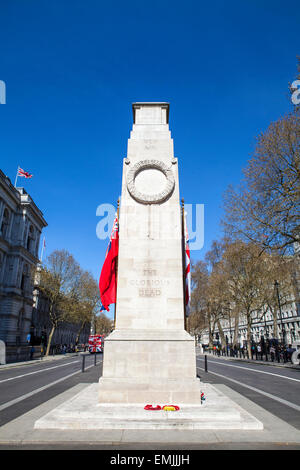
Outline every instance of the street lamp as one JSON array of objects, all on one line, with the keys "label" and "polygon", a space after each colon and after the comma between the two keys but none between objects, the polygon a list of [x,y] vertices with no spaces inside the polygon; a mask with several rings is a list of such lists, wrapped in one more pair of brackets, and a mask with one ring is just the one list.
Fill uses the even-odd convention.
[{"label": "street lamp", "polygon": [[274,283],[275,288],[276,290],[278,302],[279,309],[280,315],[281,325],[282,335],[283,345],[285,345],[285,331],[282,319],[282,314],[280,301],[279,292],[279,284],[277,280]]},{"label": "street lamp", "polygon": [[264,321],[265,325],[263,326],[265,326],[264,330],[264,334],[266,338],[266,340],[268,339],[269,335],[269,327],[267,326],[266,313],[265,311],[264,314]]},{"label": "street lamp", "polygon": [[232,335],[231,324],[231,320],[230,309],[229,312],[229,323],[230,339],[230,344],[232,347]]},{"label": "street lamp", "polygon": [[295,340],[295,330],[294,326],[291,330],[291,342],[293,343]]}]

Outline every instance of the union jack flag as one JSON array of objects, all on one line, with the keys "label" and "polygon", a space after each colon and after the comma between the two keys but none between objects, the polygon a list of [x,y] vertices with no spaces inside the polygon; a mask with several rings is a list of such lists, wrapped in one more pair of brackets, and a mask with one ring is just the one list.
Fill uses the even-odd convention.
[{"label": "union jack flag", "polygon": [[31,178],[33,175],[28,172],[24,171],[23,169],[19,168],[18,171],[18,176],[21,176],[27,178]]},{"label": "union jack flag", "polygon": [[112,244],[112,240],[117,240],[118,238],[118,219],[116,214],[114,221],[111,233],[110,240],[109,244],[106,251],[105,257],[107,257],[107,255],[111,248]]},{"label": "union jack flag", "polygon": [[190,256],[189,239],[186,221],[186,217],[184,218],[185,226],[185,300],[186,312],[186,316],[190,316],[190,310],[191,290],[191,271]]}]

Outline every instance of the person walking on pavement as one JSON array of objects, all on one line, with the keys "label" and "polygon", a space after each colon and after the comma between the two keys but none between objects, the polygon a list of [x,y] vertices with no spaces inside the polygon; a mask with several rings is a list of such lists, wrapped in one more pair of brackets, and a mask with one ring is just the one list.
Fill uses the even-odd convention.
[{"label": "person walking on pavement", "polygon": [[262,349],[260,344],[258,344],[257,347],[257,354],[261,356],[261,361],[262,359]]},{"label": "person walking on pavement", "polygon": [[274,362],[275,356],[275,349],[273,345],[270,347],[270,349],[271,361]]},{"label": "person walking on pavement", "polygon": [[30,350],[30,360],[34,359],[33,358],[33,357],[35,350],[34,346],[32,345],[31,349]]},{"label": "person walking on pavement", "polygon": [[282,354],[283,352],[283,360],[285,364],[288,360],[288,354],[286,346],[284,346],[283,349]]}]

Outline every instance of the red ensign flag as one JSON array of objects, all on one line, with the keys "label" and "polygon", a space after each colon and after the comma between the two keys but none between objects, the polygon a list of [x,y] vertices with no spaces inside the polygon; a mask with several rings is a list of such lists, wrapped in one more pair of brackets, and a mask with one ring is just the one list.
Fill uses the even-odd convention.
[{"label": "red ensign flag", "polygon": [[99,283],[100,297],[102,305],[101,310],[109,311],[109,305],[116,302],[116,294],[117,278],[116,274],[118,251],[119,240],[118,231],[118,220],[116,215],[114,222],[110,239],[109,245],[107,249],[105,259],[100,276]]}]

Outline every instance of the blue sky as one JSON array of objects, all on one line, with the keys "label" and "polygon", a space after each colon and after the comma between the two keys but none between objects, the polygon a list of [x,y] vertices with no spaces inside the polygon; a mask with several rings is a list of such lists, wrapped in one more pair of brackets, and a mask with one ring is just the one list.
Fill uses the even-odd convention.
[{"label": "blue sky", "polygon": [[96,238],[97,215],[96,210],[101,203],[116,203],[121,190],[122,160],[127,150],[127,141],[132,124],[131,103],[137,101],[168,101],[170,105],[170,127],[174,141],[175,155],[179,159],[180,191],[186,203],[205,204],[205,241],[203,249],[192,253],[194,259],[202,258],[213,240],[222,237],[220,226],[222,195],[229,184],[237,184],[253,149],[255,137],[272,122],[291,109],[287,84],[296,78],[296,56],[300,54],[300,1],[255,0],[202,2],[198,1],[153,1],[47,0],[0,0],[1,16],[0,45],[0,79],[6,82],[6,105],[0,105],[0,162],[2,171],[14,181],[18,165],[35,175],[31,180],[19,179],[42,211],[49,225],[44,232],[46,239],[46,256],[56,249],[68,249],[85,269],[90,270],[98,280],[108,242]]}]

